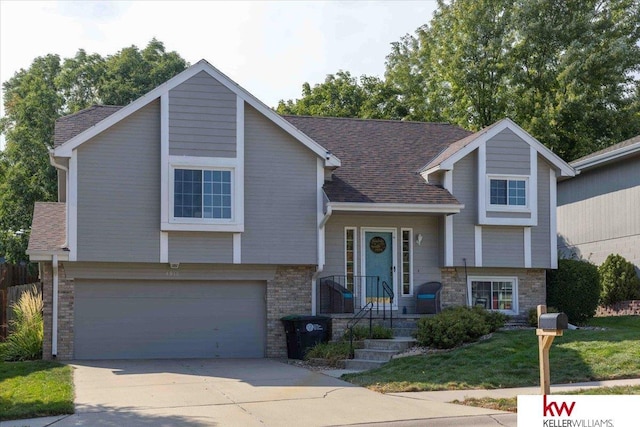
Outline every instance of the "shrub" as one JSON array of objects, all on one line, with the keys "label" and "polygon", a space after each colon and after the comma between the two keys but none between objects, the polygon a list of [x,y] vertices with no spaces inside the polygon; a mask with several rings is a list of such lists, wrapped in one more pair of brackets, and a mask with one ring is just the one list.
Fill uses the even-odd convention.
[{"label": "shrub", "polygon": [[636,274],[634,265],[623,257],[617,254],[610,254],[598,270],[601,286],[601,303],[604,305],[611,305],[621,301],[637,299],[640,295],[640,280]]},{"label": "shrub", "polygon": [[555,307],[566,314],[570,322],[576,324],[583,324],[589,319],[593,317],[598,306],[600,297],[600,285],[597,268],[594,264],[584,261],[567,259],[559,259],[558,264],[558,270],[547,270],[547,305]]},{"label": "shrub", "polygon": [[42,314],[43,304],[42,293],[34,286],[22,294],[17,303],[12,305],[13,312],[15,317],[11,325],[11,332],[4,346],[2,353],[3,359],[9,361],[19,361],[40,359],[42,356],[43,334],[43,318]]},{"label": "shrub", "polygon": [[504,314],[497,312],[491,312],[479,307],[468,307],[460,306],[446,309],[434,316],[418,319],[416,338],[420,345],[446,349],[455,347],[467,342],[472,342],[504,325],[506,318]]},{"label": "shrub", "polygon": [[[388,339],[393,338],[393,331],[389,328],[379,325],[373,325],[371,331],[371,337],[369,331],[369,327],[360,325],[353,328],[353,340],[374,339]],[[343,339],[348,341],[350,339],[349,335],[350,333],[348,329],[344,333]]]},{"label": "shrub", "polygon": [[350,346],[348,342],[340,341],[338,342],[319,343],[307,351],[304,358],[307,360],[316,358],[321,359],[325,359],[327,364],[331,366],[336,366],[338,362],[349,358]]}]

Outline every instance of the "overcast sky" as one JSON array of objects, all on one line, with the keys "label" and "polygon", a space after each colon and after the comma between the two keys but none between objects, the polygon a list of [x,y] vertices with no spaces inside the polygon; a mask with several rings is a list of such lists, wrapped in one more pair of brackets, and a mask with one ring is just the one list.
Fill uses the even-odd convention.
[{"label": "overcast sky", "polygon": [[79,48],[104,56],[115,53],[126,46],[135,45],[142,49],[154,37],[163,42],[168,51],[175,50],[191,64],[205,59],[269,106],[275,107],[280,99],[299,98],[303,82],[320,83],[327,74],[343,69],[358,77],[363,74],[383,76],[386,55],[390,52],[390,44],[429,21],[437,5],[435,1],[266,1],[256,2],[196,1],[129,1],[125,2],[99,1],[24,1],[0,0],[0,79],[3,83],[21,68],[28,68],[34,58],[51,53],[59,54],[62,58],[73,57]]}]

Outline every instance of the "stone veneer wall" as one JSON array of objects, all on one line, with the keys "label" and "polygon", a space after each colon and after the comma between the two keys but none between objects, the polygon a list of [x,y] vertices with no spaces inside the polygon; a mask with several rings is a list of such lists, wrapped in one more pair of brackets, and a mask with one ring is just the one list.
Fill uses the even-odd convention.
[{"label": "stone veneer wall", "polygon": [[[57,359],[65,360],[69,360],[73,358],[74,333],[74,284],[72,279],[66,279],[64,265],[60,262],[58,271],[59,275],[58,292],[58,324]],[[43,351],[43,359],[52,359],[52,323],[53,301],[53,268],[51,262],[45,262],[42,267],[43,295],[43,312],[44,328]]]},{"label": "stone veneer wall", "polygon": [[519,314],[525,315],[530,308],[534,308],[541,304],[546,304],[546,271],[542,269],[485,268],[467,268],[465,273],[465,267],[445,267],[441,269],[441,277],[443,285],[441,296],[442,307],[461,305],[466,305],[467,285],[466,276],[494,276],[517,277],[518,283],[518,292]]},{"label": "stone veneer wall", "polygon": [[280,319],[284,316],[294,314],[311,315],[311,289],[312,277],[315,271],[315,266],[278,266],[274,279],[267,282],[267,356],[276,358],[287,357],[286,338],[283,325]]}]

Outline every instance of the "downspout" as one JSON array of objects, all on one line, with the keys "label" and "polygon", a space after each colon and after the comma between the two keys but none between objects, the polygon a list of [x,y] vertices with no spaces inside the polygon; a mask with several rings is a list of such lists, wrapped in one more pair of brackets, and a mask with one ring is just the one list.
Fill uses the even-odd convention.
[{"label": "downspout", "polygon": [[53,283],[52,311],[52,357],[55,359],[57,356],[57,348],[58,326],[58,290],[59,282],[58,255],[54,254],[52,257]]},{"label": "downspout", "polygon": [[[52,258],[52,283],[53,287],[52,294],[52,345],[52,358],[57,358],[58,325],[58,305],[59,283],[59,272],[58,255],[53,253]],[[69,171],[67,167],[57,162],[54,156],[54,152],[51,148],[49,151],[49,158],[51,165],[58,169],[65,171],[66,191],[68,191],[69,185]],[[68,245],[68,211],[65,209],[65,228],[67,229],[65,233],[65,241],[62,247],[67,249]]]}]

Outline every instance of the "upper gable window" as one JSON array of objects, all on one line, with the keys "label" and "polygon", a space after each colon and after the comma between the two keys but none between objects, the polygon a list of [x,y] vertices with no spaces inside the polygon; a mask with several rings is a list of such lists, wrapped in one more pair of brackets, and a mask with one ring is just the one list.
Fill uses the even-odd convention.
[{"label": "upper gable window", "polygon": [[173,206],[174,218],[228,219],[232,219],[232,193],[231,170],[226,170],[174,169],[174,201]]},{"label": "upper gable window", "polygon": [[526,181],[524,180],[490,179],[490,205],[526,206]]},{"label": "upper gable window", "polygon": [[522,176],[507,176],[493,175],[488,177],[489,184],[488,205],[492,210],[525,210],[529,208],[529,182],[528,177]]},{"label": "upper gable window", "polygon": [[240,232],[244,231],[244,217],[242,176],[239,171],[239,167],[235,158],[224,159],[202,158],[179,156],[170,156],[169,161],[166,203],[167,211],[167,221],[162,223],[161,227],[162,231],[199,231]]}]

